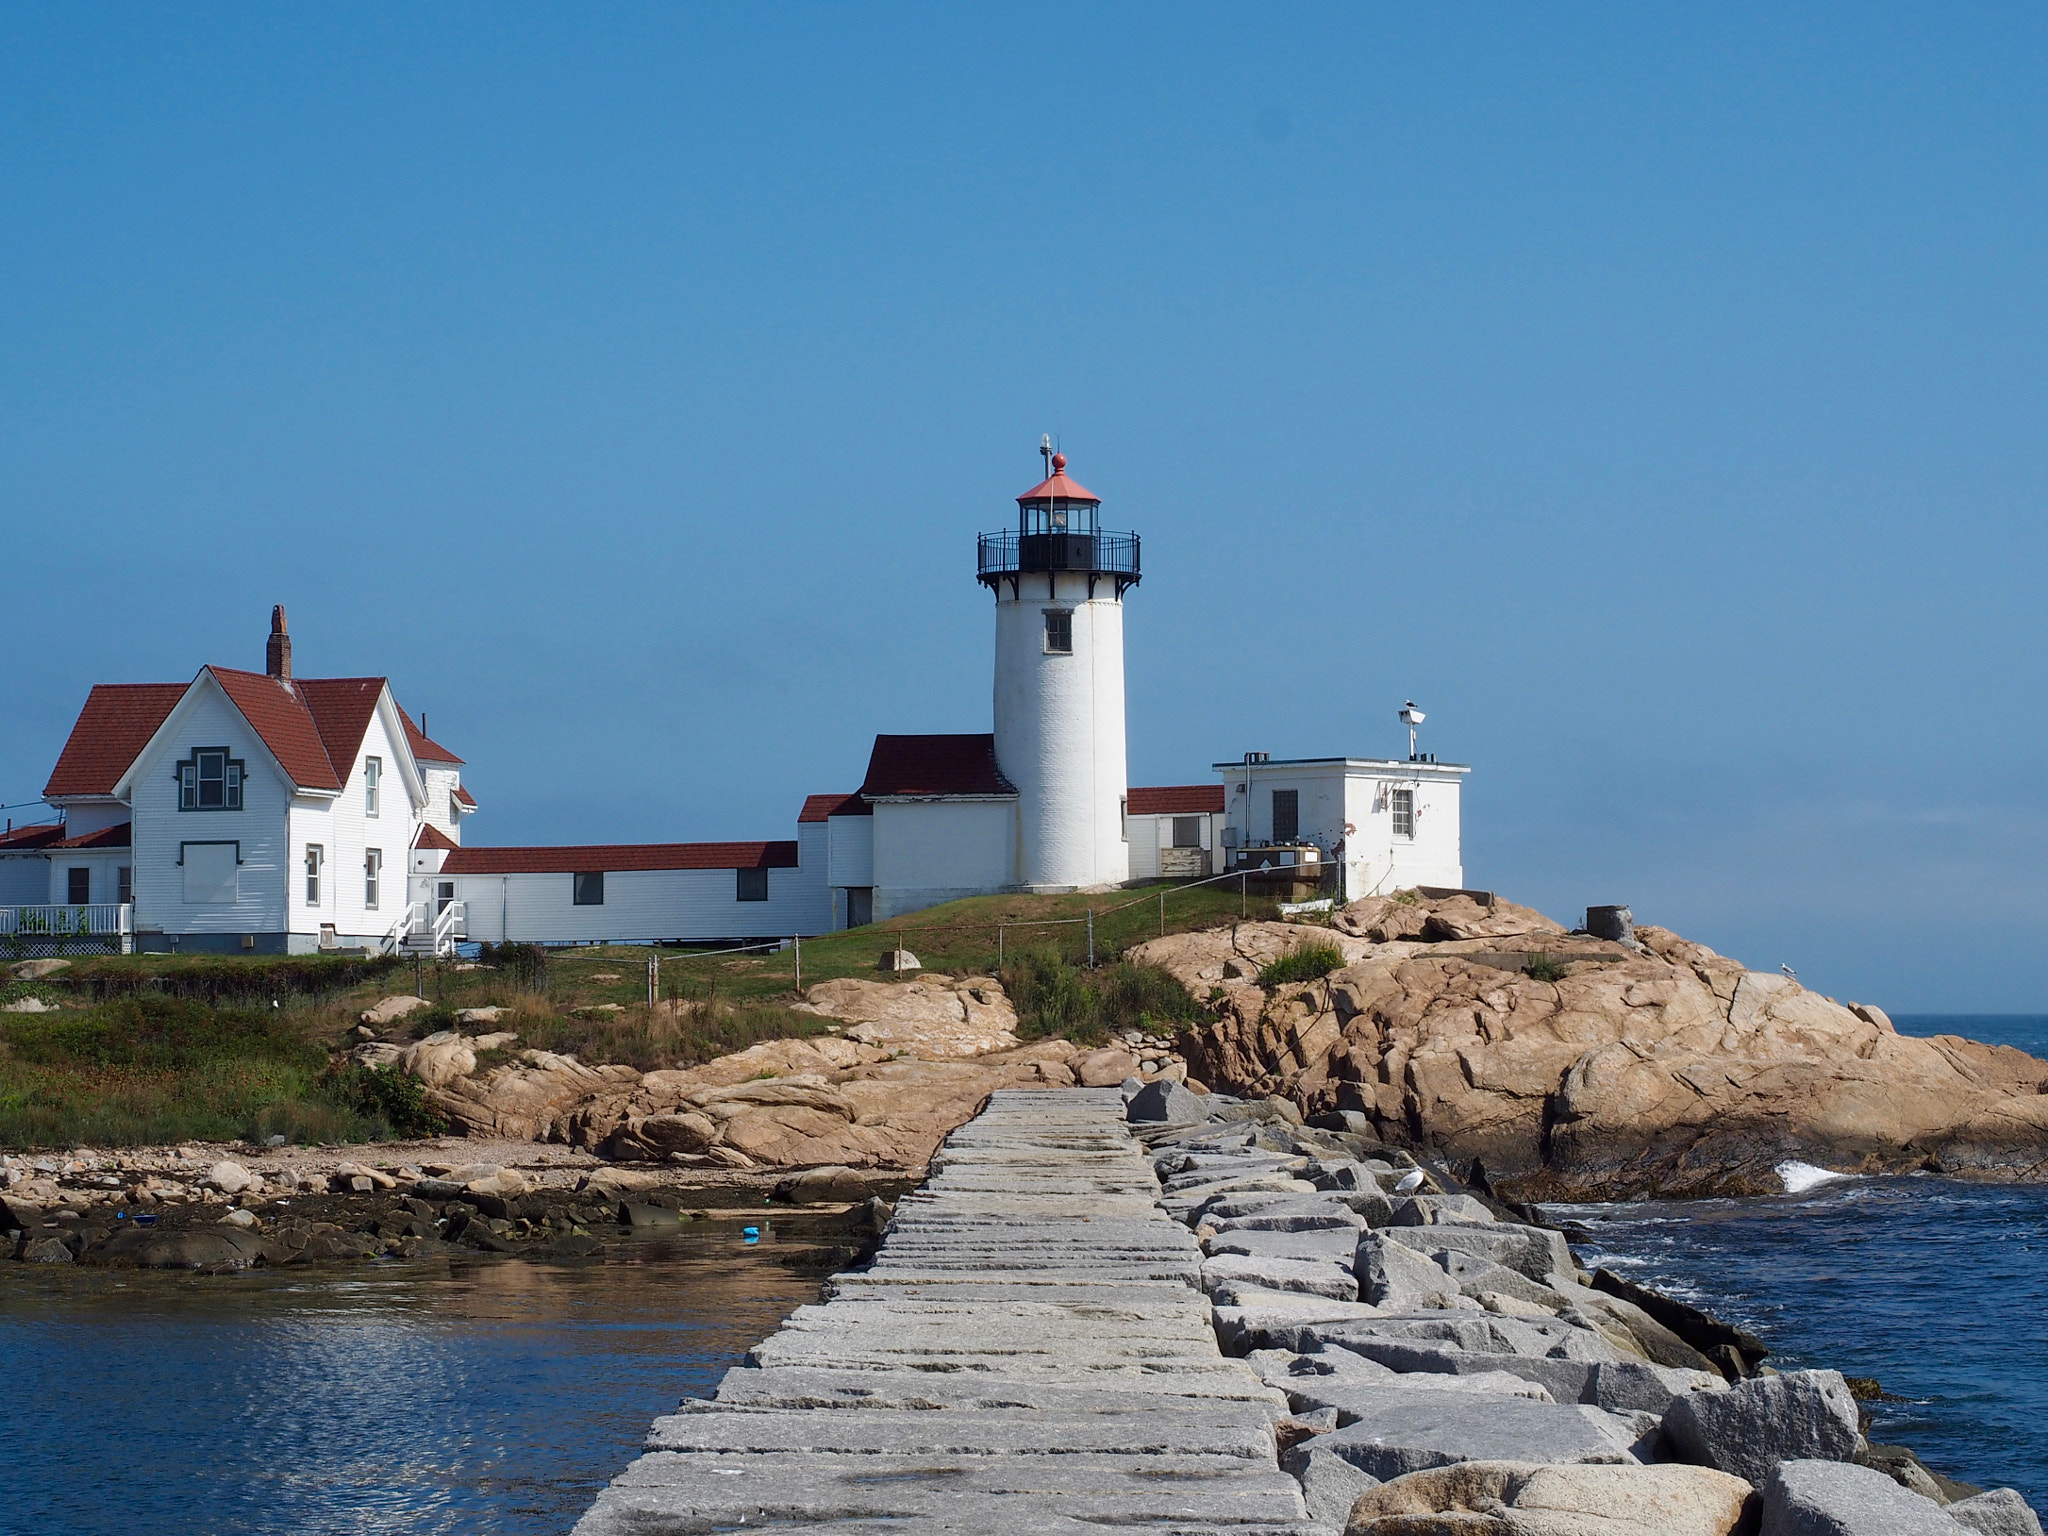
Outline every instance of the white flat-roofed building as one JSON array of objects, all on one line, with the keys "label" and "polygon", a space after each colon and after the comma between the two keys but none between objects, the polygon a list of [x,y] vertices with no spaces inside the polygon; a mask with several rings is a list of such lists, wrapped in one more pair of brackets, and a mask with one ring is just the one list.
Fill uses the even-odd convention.
[{"label": "white flat-roofed building", "polygon": [[1460,825],[1460,787],[1470,765],[1436,763],[1433,759],[1391,760],[1338,757],[1334,758],[1245,760],[1212,765],[1222,782],[1226,806],[1222,838],[1234,866],[1259,862],[1259,849],[1312,847],[1340,866],[1343,898],[1350,900],[1416,886],[1458,888],[1464,885]]}]

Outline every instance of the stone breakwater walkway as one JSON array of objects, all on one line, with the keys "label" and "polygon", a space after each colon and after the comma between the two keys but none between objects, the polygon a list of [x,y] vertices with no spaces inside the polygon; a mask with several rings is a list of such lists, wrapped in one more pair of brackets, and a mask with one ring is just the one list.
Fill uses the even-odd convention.
[{"label": "stone breakwater walkway", "polygon": [[900,1201],[888,1239],[871,1269],[834,1277],[825,1304],[803,1307],[724,1378],[715,1396],[655,1422],[644,1454],[608,1487],[576,1528],[577,1536],[664,1536],[778,1525],[817,1531],[1100,1536],[1105,1526],[1143,1533],[1321,1536],[1330,1528],[1308,1523],[1300,1485],[1277,1466],[1274,1423],[1288,1414],[1286,1398],[1217,1347],[1196,1238],[1159,1209],[1155,1172],[1125,1130],[1123,1095],[1114,1089],[1001,1091],[944,1145],[925,1186]]}]

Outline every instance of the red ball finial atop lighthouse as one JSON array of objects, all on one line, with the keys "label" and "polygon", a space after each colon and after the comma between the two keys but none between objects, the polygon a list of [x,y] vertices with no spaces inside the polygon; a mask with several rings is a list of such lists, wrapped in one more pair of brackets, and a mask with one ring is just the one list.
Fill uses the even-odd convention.
[{"label": "red ball finial atop lighthouse", "polygon": [[1051,465],[1055,474],[1064,470],[1068,462],[1064,453],[1056,453],[1052,456]]}]

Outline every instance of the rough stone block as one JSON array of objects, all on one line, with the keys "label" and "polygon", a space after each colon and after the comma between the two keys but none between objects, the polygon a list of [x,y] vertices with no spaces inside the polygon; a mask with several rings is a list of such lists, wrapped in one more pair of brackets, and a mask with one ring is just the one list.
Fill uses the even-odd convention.
[{"label": "rough stone block", "polygon": [[1857,1404],[1839,1371],[1802,1371],[1758,1378],[1711,1391],[1690,1392],[1673,1400],[1664,1415],[1664,1433],[1673,1455],[1680,1460],[1717,1467],[1760,1485],[1778,1462],[1796,1460],[1850,1461],[1862,1445]]},{"label": "rough stone block", "polygon": [[1425,1469],[1463,1461],[1496,1460],[1574,1463],[1634,1463],[1629,1447],[1636,1437],[1633,1424],[1584,1405],[1547,1403],[1493,1394],[1418,1389],[1387,1393],[1382,1403],[1358,1414],[1348,1426],[1322,1438],[1322,1445],[1383,1482]]},{"label": "rough stone block", "polygon": [[1449,1307],[1459,1292],[1459,1282],[1418,1250],[1388,1240],[1381,1233],[1369,1231],[1357,1237],[1352,1261],[1363,1299],[1386,1310],[1410,1310]]},{"label": "rough stone block", "polygon": [[1791,1459],[1782,1462],[1761,1482],[1761,1536],[1969,1536],[1969,1531],[1938,1505],[1902,1487],[1883,1472],[1838,1460]]},{"label": "rough stone block", "polygon": [[1548,1282],[1552,1276],[1572,1277],[1576,1270],[1566,1240],[1560,1232],[1511,1224],[1475,1225],[1441,1223],[1419,1227],[1388,1226],[1386,1237],[1427,1255],[1449,1248],[1481,1255],[1539,1282]]},{"label": "rough stone block", "polygon": [[1979,1536],[2043,1536],[2043,1527],[2037,1515],[2017,1491],[2010,1488],[2000,1488],[1948,1505],[1946,1512],[1956,1523]]},{"label": "rough stone block", "polygon": [[1379,1480],[1355,1466],[1315,1437],[1291,1449],[1281,1459],[1282,1468],[1299,1480],[1310,1519],[1341,1530],[1346,1526],[1353,1506],[1360,1497],[1381,1485]]},{"label": "rough stone block", "polygon": [[1126,1105],[1126,1118],[1133,1122],[1161,1122],[1177,1124],[1194,1124],[1208,1120],[1208,1110],[1205,1100],[1176,1082],[1163,1079],[1138,1088]]}]

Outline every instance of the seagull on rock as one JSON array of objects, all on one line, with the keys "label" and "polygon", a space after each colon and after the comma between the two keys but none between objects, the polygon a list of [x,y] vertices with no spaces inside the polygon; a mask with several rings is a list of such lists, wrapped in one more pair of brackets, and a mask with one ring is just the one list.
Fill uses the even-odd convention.
[{"label": "seagull on rock", "polygon": [[1797,980],[1797,975],[1793,968],[1786,964],[1781,963],[1780,970],[1786,977],[1795,981]]},{"label": "seagull on rock", "polygon": [[1396,1192],[1407,1195],[1419,1190],[1425,1181],[1426,1176],[1423,1170],[1416,1168],[1404,1175],[1395,1186]]}]

